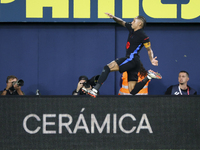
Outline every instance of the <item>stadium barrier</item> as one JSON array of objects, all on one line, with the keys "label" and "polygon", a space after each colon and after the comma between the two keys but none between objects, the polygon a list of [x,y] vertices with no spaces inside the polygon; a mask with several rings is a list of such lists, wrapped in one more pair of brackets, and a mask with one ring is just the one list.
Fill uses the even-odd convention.
[{"label": "stadium barrier", "polygon": [[200,96],[112,96],[100,96],[94,99],[87,96],[21,96],[15,97],[9,96],[7,97],[0,97],[0,119],[1,125],[0,144],[2,149],[88,149],[136,149],[200,149],[200,144],[199,140],[200,134]]}]

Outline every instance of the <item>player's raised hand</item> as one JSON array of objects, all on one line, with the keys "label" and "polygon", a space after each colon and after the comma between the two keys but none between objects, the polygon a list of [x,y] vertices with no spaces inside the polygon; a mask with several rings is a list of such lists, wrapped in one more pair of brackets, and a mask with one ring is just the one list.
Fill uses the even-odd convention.
[{"label": "player's raised hand", "polygon": [[156,60],[157,58],[157,56],[153,58],[151,62],[153,64],[151,65],[158,66],[158,60]]},{"label": "player's raised hand", "polygon": [[106,15],[112,19],[113,19],[114,16],[113,15],[109,13],[105,13]]}]

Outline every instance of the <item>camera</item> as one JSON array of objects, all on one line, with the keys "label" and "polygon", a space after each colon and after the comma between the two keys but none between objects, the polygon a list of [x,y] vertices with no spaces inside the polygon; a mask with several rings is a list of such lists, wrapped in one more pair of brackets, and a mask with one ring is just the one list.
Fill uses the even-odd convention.
[{"label": "camera", "polygon": [[24,82],[21,78],[20,80],[14,81],[12,83],[12,87],[10,89],[11,91],[15,91],[14,85],[18,84],[16,85],[21,86],[25,85],[24,84]]},{"label": "camera", "polygon": [[16,84],[19,86],[23,86],[24,85],[24,81],[22,79],[12,82],[13,86]]},{"label": "camera", "polygon": [[90,88],[91,85],[93,87],[97,84],[98,80],[98,79],[100,75],[95,75],[97,76],[93,76],[91,79],[86,82],[82,83],[83,85],[84,86],[86,87],[84,88]]},{"label": "camera", "polygon": [[82,83],[85,88],[90,88],[90,84],[87,82],[83,82],[85,83]]}]

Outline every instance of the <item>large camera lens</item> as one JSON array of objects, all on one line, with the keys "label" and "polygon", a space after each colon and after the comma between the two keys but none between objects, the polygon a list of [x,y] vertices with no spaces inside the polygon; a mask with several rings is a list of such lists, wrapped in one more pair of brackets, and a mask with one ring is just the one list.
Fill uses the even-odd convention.
[{"label": "large camera lens", "polygon": [[24,85],[24,81],[21,79],[17,81],[17,85],[19,86],[23,86]]}]

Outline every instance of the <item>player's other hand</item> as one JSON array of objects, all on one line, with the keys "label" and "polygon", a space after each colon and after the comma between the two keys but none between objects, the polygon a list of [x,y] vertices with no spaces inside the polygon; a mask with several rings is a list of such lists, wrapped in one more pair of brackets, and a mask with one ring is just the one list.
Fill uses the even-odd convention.
[{"label": "player's other hand", "polygon": [[151,65],[158,66],[158,60],[156,60],[157,58],[157,56],[153,58],[151,62],[153,64]]},{"label": "player's other hand", "polygon": [[105,13],[106,15],[112,19],[114,16],[113,15],[109,13]]}]

